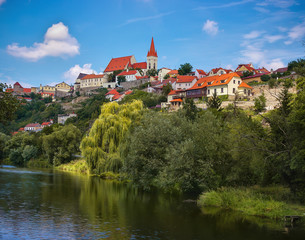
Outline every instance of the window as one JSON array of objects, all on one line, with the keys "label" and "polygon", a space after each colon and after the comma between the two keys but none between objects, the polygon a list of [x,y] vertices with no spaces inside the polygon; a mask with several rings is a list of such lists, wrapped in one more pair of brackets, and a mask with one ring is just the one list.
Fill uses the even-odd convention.
[{"label": "window", "polygon": [[249,89],[248,91],[248,95],[250,96],[251,95],[251,91]]},{"label": "window", "polygon": [[154,69],[156,69],[155,62],[154,64]]},{"label": "window", "polygon": [[223,88],[221,88],[221,93],[223,93]]},{"label": "window", "polygon": [[208,96],[210,93],[210,89],[208,89]]},{"label": "window", "polygon": [[149,62],[149,69],[151,69],[151,64]]},{"label": "window", "polygon": [[244,94],[246,94],[246,89],[244,89]]},{"label": "window", "polygon": [[235,84],[235,80],[233,80],[233,84]]},{"label": "window", "polygon": [[240,84],[240,81],[238,81],[238,84]]},{"label": "window", "polygon": [[233,93],[235,93],[235,88],[233,88]]},{"label": "window", "polygon": [[214,93],[216,94],[217,93],[217,89],[214,89]]}]

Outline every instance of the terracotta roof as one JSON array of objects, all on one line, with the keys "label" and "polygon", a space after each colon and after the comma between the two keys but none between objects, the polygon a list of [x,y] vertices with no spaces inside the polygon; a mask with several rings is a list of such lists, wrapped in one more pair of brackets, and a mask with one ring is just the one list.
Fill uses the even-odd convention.
[{"label": "terracotta roof", "polygon": [[237,70],[243,66],[249,71],[252,72],[250,71],[255,71],[255,69],[254,68],[249,65],[251,64],[239,64],[235,71],[239,71]]},{"label": "terracotta roof", "polygon": [[201,75],[205,75],[207,74],[203,71],[205,70],[198,69],[195,70]]},{"label": "terracotta roof", "polygon": [[239,84],[238,88],[248,88],[252,89],[252,87],[247,84],[246,83],[242,81],[240,85]]},{"label": "terracotta roof", "polygon": [[227,73],[229,73],[233,71],[229,69],[219,68],[215,68],[210,71],[214,72],[212,73],[215,74],[220,70],[223,70]]},{"label": "terracotta roof", "polygon": [[31,88],[23,88],[23,91],[26,93],[31,93]]},{"label": "terracotta roof", "polygon": [[21,83],[17,82],[14,84],[14,86],[17,85],[21,87],[22,89],[23,87],[19,84]]},{"label": "terracotta roof", "polygon": [[44,122],[40,125],[45,126],[52,124],[49,122]]},{"label": "terracotta roof", "polygon": [[54,96],[54,93],[44,92],[40,92],[39,94],[41,95],[46,94],[47,95]]},{"label": "terracotta roof", "polygon": [[136,78],[137,80],[146,78],[150,78],[147,76],[136,76]]},{"label": "terracotta roof", "polygon": [[133,56],[125,56],[127,57],[112,58],[105,70],[104,72],[110,72],[118,70],[123,70],[128,65],[126,64],[131,64],[131,57]]},{"label": "terracotta roof", "polygon": [[151,56],[158,57],[157,55],[157,51],[156,53],[154,43],[153,36],[152,39],[150,49],[148,52],[147,57]]},{"label": "terracotta roof", "polygon": [[174,99],[169,102],[183,102],[182,99]]},{"label": "terracotta roof", "polygon": [[111,90],[107,93],[105,94],[108,95],[115,95],[120,94],[116,91],[118,90],[113,89]]},{"label": "terracotta roof", "polygon": [[92,74],[90,74],[85,76],[81,79],[83,80],[88,79],[98,78],[102,78],[105,76],[102,74],[98,75]]},{"label": "terracotta roof", "polygon": [[254,75],[242,78],[243,79],[249,79],[259,77],[263,75],[267,75],[269,73],[257,73],[259,74],[254,74]]},{"label": "terracotta roof", "polygon": [[170,74],[178,74],[178,70],[171,70],[171,71],[166,74],[172,75]]},{"label": "terracotta roof", "polygon": [[127,90],[125,93],[125,95],[128,95],[132,93],[134,91],[130,90]]},{"label": "terracotta roof", "polygon": [[176,95],[178,93],[174,90],[171,90],[169,94],[167,95]]},{"label": "terracotta roof", "polygon": [[18,132],[19,131],[24,131],[24,128],[19,128]]},{"label": "terracotta roof", "polygon": [[13,92],[13,88],[8,88],[7,87],[6,92]]},{"label": "terracotta roof", "polygon": [[134,75],[139,72],[136,70],[130,70],[127,72],[128,71],[124,71],[117,75],[118,76]]},{"label": "terracotta roof", "polygon": [[135,63],[130,66],[134,69],[140,68],[138,69],[147,69],[147,63],[145,62],[138,62],[140,63]]},{"label": "terracotta roof", "polygon": [[116,100],[120,98],[122,95],[118,94],[117,94],[113,96],[112,99],[112,100]]},{"label": "terracotta roof", "polygon": [[211,76],[202,78],[197,81],[194,85],[194,86],[186,90],[188,90],[201,89],[208,86],[214,86],[225,85],[229,83],[233,77],[238,77],[239,79],[239,75],[237,73],[233,72],[231,73],[230,73],[219,75]]},{"label": "terracotta roof", "polygon": [[286,67],[282,68],[279,68],[273,72],[277,72],[282,73],[287,71],[289,69]]},{"label": "terracotta roof", "polygon": [[196,76],[191,76],[179,75],[177,78],[177,83],[184,83],[193,82],[194,79],[196,79]]},{"label": "terracotta roof", "polygon": [[265,68],[264,67],[256,69],[256,71],[264,72],[267,73],[271,73]]}]

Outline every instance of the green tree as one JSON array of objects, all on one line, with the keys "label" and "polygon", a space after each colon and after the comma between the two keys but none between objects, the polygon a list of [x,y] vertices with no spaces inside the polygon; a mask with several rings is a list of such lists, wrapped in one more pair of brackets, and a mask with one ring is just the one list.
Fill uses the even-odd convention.
[{"label": "green tree", "polygon": [[189,119],[191,121],[195,121],[195,120],[197,117],[198,113],[198,109],[195,104],[193,100],[194,99],[186,98],[185,102],[183,104],[183,110],[187,119]]},{"label": "green tree", "polygon": [[252,72],[247,71],[243,72],[242,78],[249,77],[247,76],[252,76],[253,74],[253,72]]},{"label": "green tree", "polygon": [[149,69],[146,73],[147,76],[157,76],[158,73],[157,70],[153,69]]},{"label": "green tree", "polygon": [[261,78],[262,81],[265,82],[269,81],[271,77],[268,75],[262,75]]},{"label": "green tree", "polygon": [[54,132],[48,135],[42,136],[42,144],[44,153],[47,157],[50,164],[56,166],[60,164],[68,162],[72,160],[72,154],[76,154],[79,150],[79,146],[81,138],[81,134],[80,130],[73,125],[69,125],[67,126],[59,127],[56,129],[54,129]]},{"label": "green tree", "polygon": [[22,154],[21,154],[25,163],[29,161],[31,159],[36,157],[38,152],[38,151],[37,147],[30,145],[26,145],[24,149],[23,150]]},{"label": "green tree", "polygon": [[188,75],[186,74],[191,73],[193,68],[191,64],[189,63],[184,63],[186,64],[181,64],[179,69],[178,70],[179,75]]},{"label": "green tree", "polygon": [[293,71],[297,73],[299,75],[305,77],[305,59],[298,59],[296,60],[295,60],[291,62],[289,62],[288,67],[288,71]]},{"label": "green tree", "polygon": [[222,100],[218,97],[216,93],[214,92],[212,96],[212,97],[209,98],[207,104],[208,108],[216,109],[217,110],[221,110],[221,108]]},{"label": "green tree", "polygon": [[170,93],[172,89],[172,85],[169,83],[168,83],[164,86],[163,86],[162,90],[162,94],[166,96]]},{"label": "green tree", "polygon": [[166,74],[163,79],[168,79],[170,77],[169,74]]},{"label": "green tree", "polygon": [[254,108],[257,113],[264,111],[266,106],[266,99],[264,95],[264,92],[263,94],[259,96],[260,97],[254,99]]},{"label": "green tree", "polygon": [[120,105],[116,102],[104,104],[101,108],[101,113],[97,120],[94,123],[88,135],[82,141],[80,147],[82,154],[85,158],[89,167],[90,172],[99,174],[107,171],[111,171],[115,172],[118,171],[122,164],[119,155],[119,148],[131,124],[137,122],[141,118],[143,106],[142,101],[133,101],[132,103]]},{"label": "green tree", "polygon": [[5,92],[8,87],[6,84],[2,83],[0,83],[0,123],[6,123],[13,119],[14,118],[14,114],[17,110],[19,106],[19,103],[16,97],[11,94],[13,93],[9,92]]},{"label": "green tree", "polygon": [[0,132],[0,164],[1,166],[1,161],[7,157],[6,144],[10,139],[10,136],[6,135],[5,134]]},{"label": "green tree", "polygon": [[124,76],[120,76],[116,77],[118,78],[118,84],[119,86],[121,82],[126,82],[126,77]]}]

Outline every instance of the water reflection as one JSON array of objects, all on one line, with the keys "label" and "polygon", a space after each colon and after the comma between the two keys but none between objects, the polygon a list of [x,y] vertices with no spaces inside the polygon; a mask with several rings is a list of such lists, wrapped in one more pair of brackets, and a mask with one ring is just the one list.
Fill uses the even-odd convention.
[{"label": "water reflection", "polygon": [[49,171],[22,169],[0,169],[0,239],[98,239],[102,238],[117,239],[256,239],[303,239],[305,231],[299,228],[288,234],[284,234],[276,229],[269,229],[263,222],[260,226],[245,219],[241,219],[229,213],[225,215],[219,213],[207,214],[209,210],[202,211],[193,203],[185,203],[182,196],[166,194],[156,191],[149,193],[138,190],[130,185],[83,176],[55,171]]}]

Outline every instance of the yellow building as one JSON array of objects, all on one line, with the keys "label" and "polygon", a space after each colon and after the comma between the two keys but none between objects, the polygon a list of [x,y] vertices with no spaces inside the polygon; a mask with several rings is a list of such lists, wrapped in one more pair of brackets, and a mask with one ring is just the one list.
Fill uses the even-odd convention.
[{"label": "yellow building", "polygon": [[56,84],[56,86],[55,87],[57,91],[69,92],[71,88],[67,83],[63,82],[62,83]]}]

